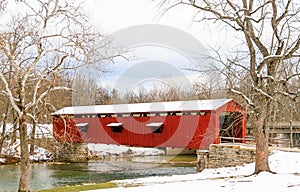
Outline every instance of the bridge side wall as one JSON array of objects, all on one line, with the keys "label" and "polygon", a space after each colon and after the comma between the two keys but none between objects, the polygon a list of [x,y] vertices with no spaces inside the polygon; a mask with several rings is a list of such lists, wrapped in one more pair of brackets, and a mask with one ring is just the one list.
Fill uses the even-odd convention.
[{"label": "bridge side wall", "polygon": [[[149,147],[175,147],[191,149],[208,148],[210,144],[219,142],[219,132],[218,127],[215,121],[215,113],[209,111],[202,114],[198,114],[177,116],[164,116],[142,117],[135,117],[131,116],[127,117],[111,117],[79,118],[65,117],[65,119],[53,116],[53,129],[56,140],[63,142],[90,143],[97,143],[112,144],[127,145]],[[163,127],[161,133],[155,133],[146,125],[152,122],[163,122]],[[107,125],[111,123],[122,123],[122,132],[115,132]],[[88,128],[83,132],[76,126],[79,124],[89,124]]]},{"label": "bridge side wall", "polygon": [[[168,147],[192,149],[208,149],[210,144],[218,144],[220,141],[220,114],[223,112],[238,112],[243,113],[243,107],[232,101],[214,110],[185,111],[165,112],[137,113],[119,114],[83,114],[69,115],[53,116],[53,130],[55,139],[61,142],[115,144],[148,147]],[[236,127],[236,133],[234,137],[245,138],[246,128],[244,126],[245,118],[242,123]],[[159,123],[163,125],[159,127],[160,131],[156,132],[153,128],[147,125],[153,123]],[[110,124],[120,124],[118,126]]]}]

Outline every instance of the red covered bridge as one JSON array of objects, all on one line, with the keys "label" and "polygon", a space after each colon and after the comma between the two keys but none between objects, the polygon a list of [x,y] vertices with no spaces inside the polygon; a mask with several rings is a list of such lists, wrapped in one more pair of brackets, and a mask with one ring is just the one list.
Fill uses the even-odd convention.
[{"label": "red covered bridge", "polygon": [[155,147],[174,147],[194,149],[207,149],[209,145],[220,141],[220,136],[229,137],[244,138],[246,133],[246,123],[244,110],[238,103],[231,99],[216,99],[214,100],[203,100],[181,101],[146,103],[107,105],[81,106],[65,107],[53,114],[53,128],[54,136],[58,141],[65,142],[91,143],[117,144],[134,146]]}]

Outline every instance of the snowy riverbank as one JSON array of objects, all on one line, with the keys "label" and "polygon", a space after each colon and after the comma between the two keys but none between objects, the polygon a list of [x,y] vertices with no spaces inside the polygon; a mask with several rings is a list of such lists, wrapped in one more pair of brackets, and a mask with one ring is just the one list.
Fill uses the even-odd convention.
[{"label": "snowy riverbank", "polygon": [[[89,143],[91,144],[87,144],[88,150],[88,155],[89,159],[104,159],[120,157],[126,157],[147,156],[151,156],[164,155],[164,151],[160,149],[153,148],[131,147],[123,146],[119,145],[97,144],[93,144]],[[11,141],[7,141],[4,148],[2,150],[2,158],[0,158],[0,164],[8,164],[15,163],[19,162],[20,158],[20,144],[18,138],[15,143],[8,143]],[[55,160],[53,154],[49,150],[36,146],[34,147],[34,153],[29,156],[31,162],[44,162],[51,161]]]},{"label": "snowy riverbank", "polygon": [[94,144],[90,143],[88,144],[87,144],[89,152],[89,157],[91,158],[96,157],[100,158],[113,157],[126,157],[145,156],[151,156],[164,155],[165,152],[163,150],[155,148],[132,147],[118,145],[98,144]]},{"label": "snowy riverbank", "polygon": [[[4,143],[4,146],[1,152],[2,158],[0,158],[0,164],[7,164],[16,163],[20,161],[20,142],[18,138],[15,143],[10,143],[11,141],[9,140]],[[52,153],[48,150],[37,146],[34,146],[34,153],[29,156],[30,161],[33,162],[38,162],[53,161],[54,157]]]},{"label": "snowy riverbank", "polygon": [[161,177],[152,177],[137,179],[114,181],[121,187],[101,190],[93,190],[88,192],[141,192],[139,191],[148,192],[161,192],[170,191],[174,192],[191,191],[189,192],[204,191],[222,192],[226,191],[237,192],[243,191],[246,192],[261,191],[284,192],[296,192],[300,191],[300,152],[293,152],[275,151],[270,157],[270,168],[278,174],[262,173],[258,175],[251,175],[254,170],[254,163],[236,167],[212,169],[207,169],[202,172],[197,174],[181,175]]}]

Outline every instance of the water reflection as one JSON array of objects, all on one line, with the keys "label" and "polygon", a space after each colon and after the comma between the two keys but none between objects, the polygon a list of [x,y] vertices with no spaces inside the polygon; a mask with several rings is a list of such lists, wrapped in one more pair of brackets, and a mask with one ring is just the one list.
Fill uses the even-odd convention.
[{"label": "water reflection", "polygon": [[[136,159],[125,160],[105,161],[93,161],[86,163],[60,164],[31,164],[31,189],[34,190],[51,188],[60,186],[81,184],[88,183],[99,183],[114,180],[134,178],[151,176],[166,175],[182,174],[195,173],[195,167],[188,166],[170,167],[170,165],[158,163],[152,160],[150,164],[147,159],[137,161]],[[2,165],[0,168],[0,191],[6,192],[17,191],[17,188],[19,176],[19,165]],[[156,159],[160,161],[162,159]]]}]

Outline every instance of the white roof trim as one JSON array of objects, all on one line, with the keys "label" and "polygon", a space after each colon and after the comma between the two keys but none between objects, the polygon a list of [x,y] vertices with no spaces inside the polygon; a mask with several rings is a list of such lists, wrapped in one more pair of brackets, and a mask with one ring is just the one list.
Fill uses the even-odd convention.
[{"label": "white roof trim", "polygon": [[105,114],[128,113],[139,113],[158,112],[181,111],[194,111],[215,110],[221,107],[233,99],[214,99],[212,100],[202,100],[180,101],[163,102],[143,103],[127,104],[105,105],[82,106],[78,106],[66,107],[61,109],[51,114],[53,115],[84,114]]},{"label": "white roof trim", "polygon": [[106,125],[110,127],[115,127],[122,126],[124,124],[122,123],[110,123]]},{"label": "white roof trim", "polygon": [[77,127],[86,126],[89,124],[87,123],[80,123],[76,124]]},{"label": "white roof trim", "polygon": [[163,126],[164,123],[162,122],[154,122],[146,124],[147,127],[159,127]]}]

